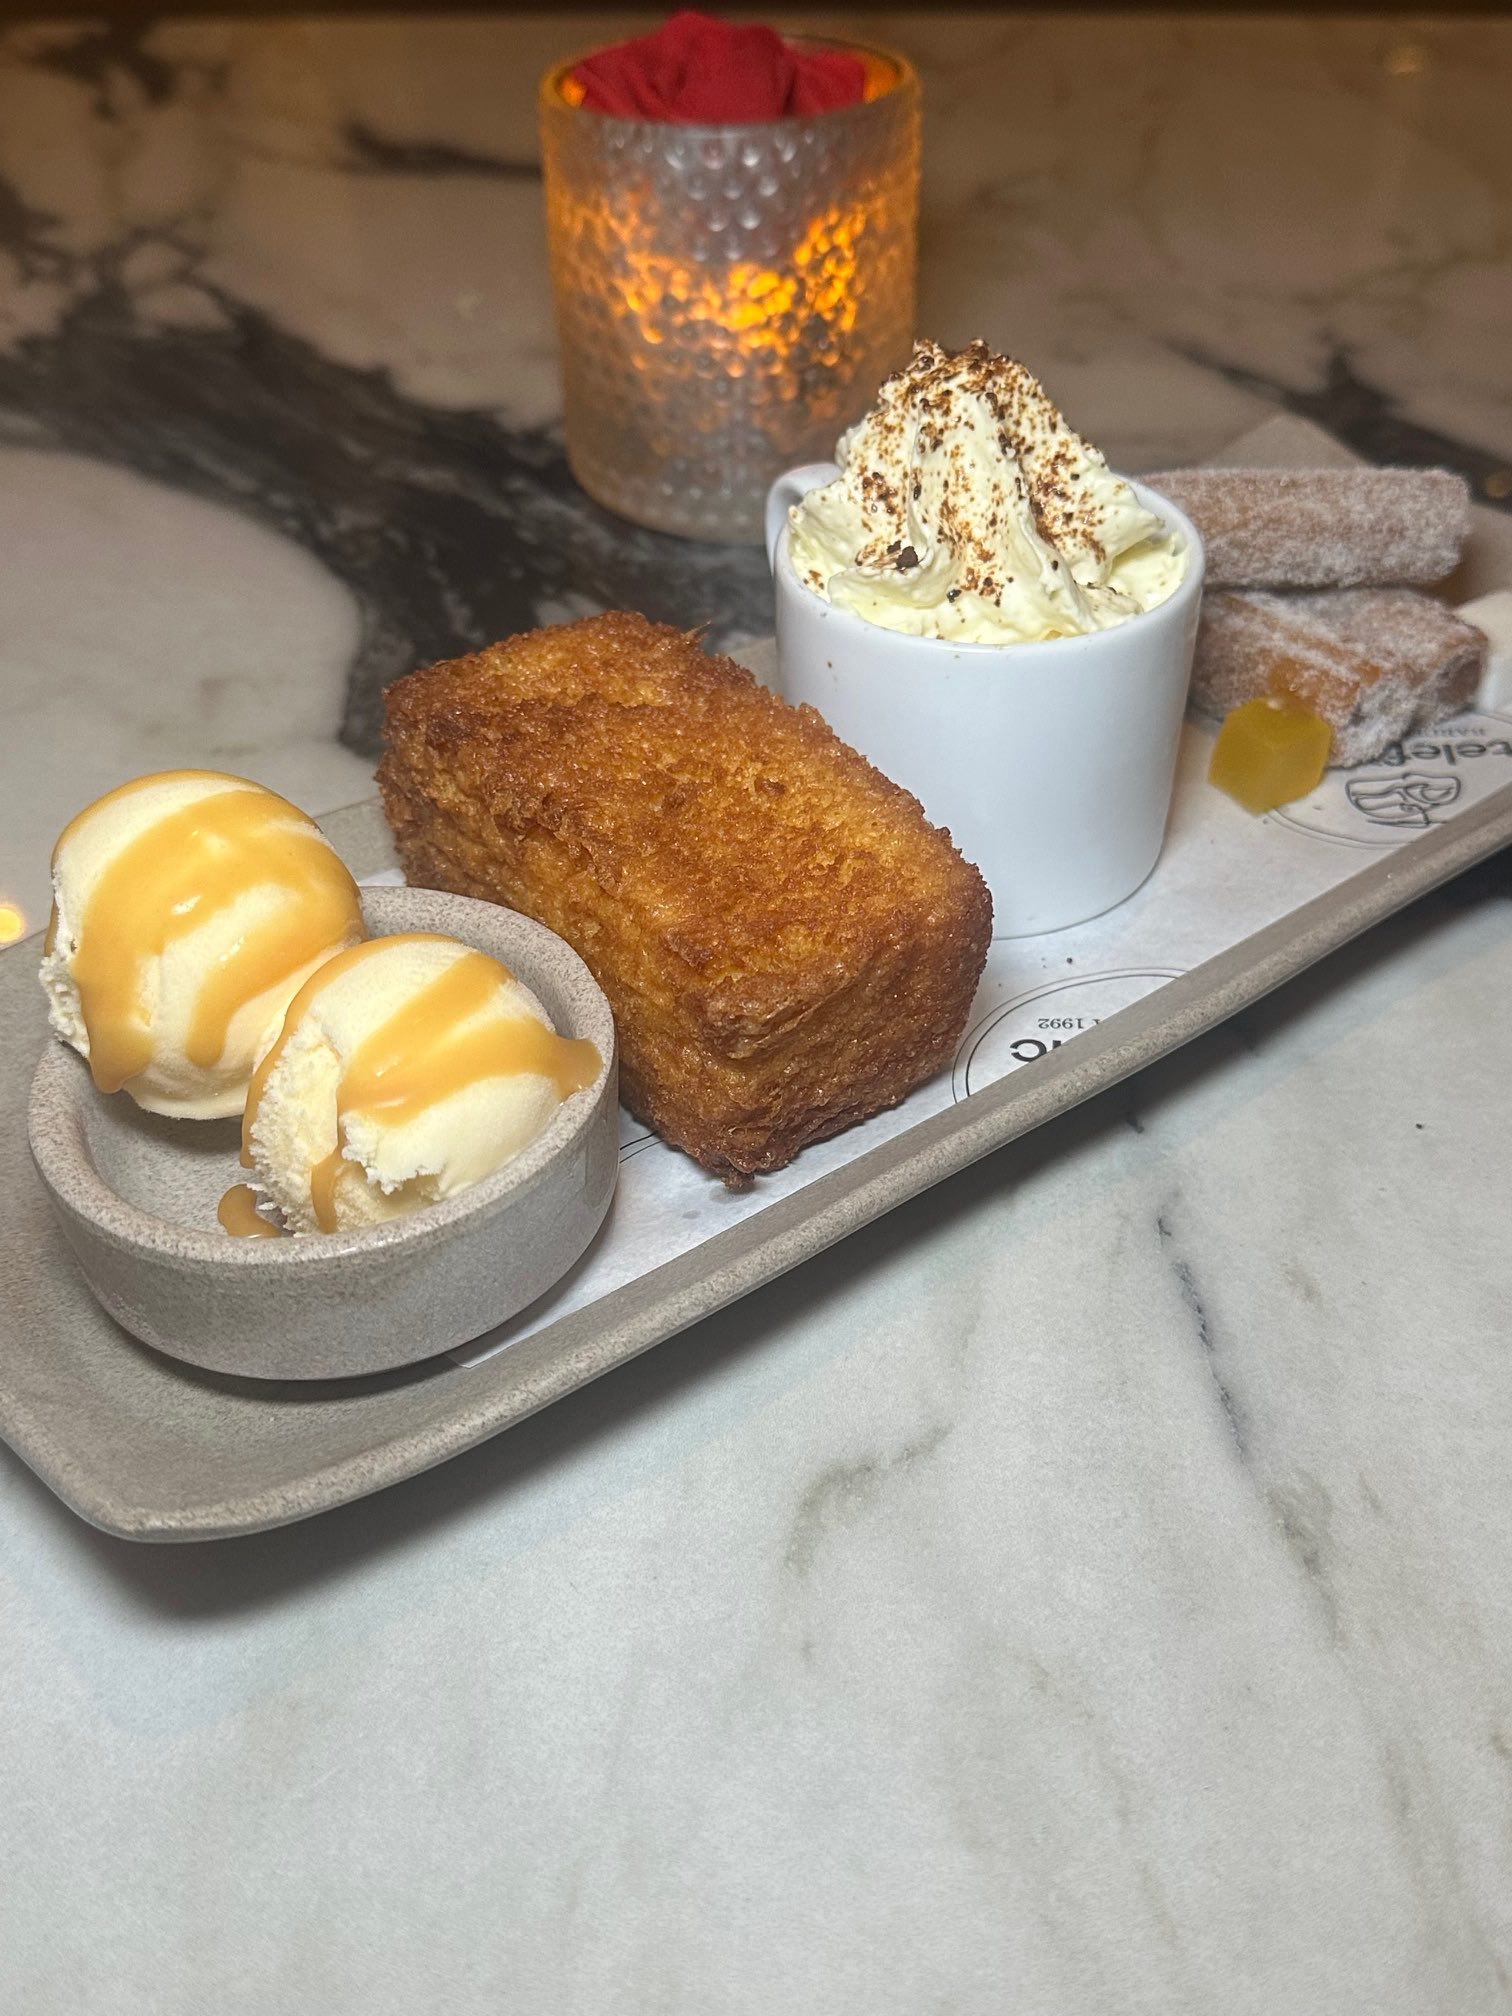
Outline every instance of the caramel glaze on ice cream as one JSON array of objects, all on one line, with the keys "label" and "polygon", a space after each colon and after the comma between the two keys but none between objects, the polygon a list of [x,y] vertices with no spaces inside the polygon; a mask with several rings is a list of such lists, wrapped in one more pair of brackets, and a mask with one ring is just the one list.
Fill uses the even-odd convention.
[{"label": "caramel glaze on ice cream", "polygon": [[[197,930],[255,885],[271,885],[289,899],[238,941],[205,973],[192,1009],[185,1047],[190,1063],[207,1070],[222,1058],[231,1022],[239,1011],[344,938],[359,907],[351,876],[319,832],[281,798],[250,783],[170,809],[127,843],[98,879],[81,920],[71,970],[89,1039],[89,1067],[98,1090],[113,1094],[147,1068],[153,1056],[153,1037],[142,1003],[143,968],[173,941]],[[84,819],[142,789],[210,773],[180,772],[138,779],[98,802],[65,829],[54,851],[55,864]],[[46,949],[52,951],[58,925],[55,908]]]},{"label": "caramel glaze on ice cream", "polygon": [[248,1184],[237,1184],[224,1193],[218,1205],[217,1218],[222,1228],[234,1237],[282,1237],[281,1229],[259,1213],[257,1193]]},{"label": "caramel glaze on ice cream", "polygon": [[[490,1078],[534,1074],[551,1080],[561,1100],[592,1084],[602,1067],[599,1053],[589,1040],[563,1038],[530,1016],[478,1020],[509,976],[497,961],[477,951],[449,966],[380,1024],[345,1063],[337,1093],[336,1146],[311,1170],[311,1205],[320,1230],[337,1229],[335,1190],[344,1165],[347,1120],[359,1111],[399,1127],[436,1104]],[[394,947],[395,937],[367,941],[337,956],[312,976],[290,1007],[283,1032],[254,1072],[243,1121],[242,1165],[254,1167],[253,1136],[264,1091],[294,1030],[315,1006],[323,990],[357,964]],[[413,942],[435,934],[402,934]]]}]

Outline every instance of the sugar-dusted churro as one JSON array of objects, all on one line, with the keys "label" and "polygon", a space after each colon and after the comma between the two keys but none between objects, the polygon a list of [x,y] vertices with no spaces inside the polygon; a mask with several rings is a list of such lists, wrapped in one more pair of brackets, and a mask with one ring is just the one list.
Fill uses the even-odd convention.
[{"label": "sugar-dusted churro", "polygon": [[1469,490],[1463,478],[1450,471],[1359,467],[1342,469],[1199,468],[1155,473],[1146,481],[1186,512],[1200,530],[1206,547],[1206,578],[1209,586],[1250,588],[1339,588],[1386,584],[1427,585],[1444,579],[1458,563],[1469,529]]},{"label": "sugar-dusted churro", "polygon": [[1353,589],[1304,594],[1214,592],[1205,598],[1190,692],[1195,707],[1221,717],[1254,697],[1285,698],[1321,717],[1332,728],[1331,764],[1348,767],[1370,760],[1401,736],[1464,706],[1474,695],[1486,661],[1486,636],[1431,598],[1405,589]]}]

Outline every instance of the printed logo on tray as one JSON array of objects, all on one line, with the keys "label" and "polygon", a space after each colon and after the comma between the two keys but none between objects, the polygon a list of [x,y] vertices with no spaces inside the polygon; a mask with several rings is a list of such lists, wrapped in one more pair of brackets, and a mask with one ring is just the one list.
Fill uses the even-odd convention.
[{"label": "printed logo on tray", "polygon": [[1295,831],[1336,844],[1368,848],[1392,848],[1458,814],[1512,780],[1512,718],[1475,714],[1462,716],[1390,745],[1379,759],[1349,771],[1331,770],[1313,795],[1266,816]]},{"label": "printed logo on tray", "polygon": [[1163,983],[1180,976],[1180,969],[1140,968],[1077,976],[1045,983],[989,1010],[967,1033],[958,1049],[951,1086],[956,1103],[1022,1066],[1039,1060],[1116,1012],[1144,998]]}]

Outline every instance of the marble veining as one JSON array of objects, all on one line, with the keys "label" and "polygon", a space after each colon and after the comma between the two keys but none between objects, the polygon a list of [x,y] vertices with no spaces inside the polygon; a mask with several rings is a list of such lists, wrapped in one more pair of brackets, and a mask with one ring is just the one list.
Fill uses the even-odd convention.
[{"label": "marble veining", "polygon": [[1512,1692],[1505,1646],[1512,1588],[1504,1125],[1491,1089],[1511,1070],[1512,883],[1494,862],[1271,1001],[1140,1078],[1140,1134],[1119,1092],[1025,1140],[749,1300],[471,1455],[308,1526],[210,1549],[137,1549],[93,1537],[0,1451],[4,1842],[13,1915],[0,1951],[0,2003],[43,2016],[264,2016],[313,2001],[344,2016],[401,2016],[419,2004],[467,2011],[959,2011],[961,2016],[1265,2015],[1492,2016],[1509,2006]]},{"label": "marble veining", "polygon": [[1176,1248],[1171,1215],[1179,1200],[1174,1199],[1156,1215],[1155,1226],[1158,1238],[1194,1327],[1196,1338],[1211,1377],[1216,1397],[1225,1416],[1236,1449],[1242,1459],[1245,1453],[1245,1440],[1240,1417],[1233,1396],[1224,1382],[1208,1315],[1190,1263]]},{"label": "marble veining", "polygon": [[807,1576],[827,1535],[870,1511],[894,1478],[906,1477],[916,1465],[933,1455],[950,1432],[949,1423],[925,1430],[896,1450],[883,1454],[864,1456],[830,1466],[806,1487],[795,1512],[785,1555],[786,1565],[799,1577]]},{"label": "marble veining", "polygon": [[[1505,1088],[1512,1075],[1512,887],[1504,861],[1476,871],[1226,1028],[479,1451],[302,1528],[205,1549],[134,1549],[92,1534],[0,1449],[0,2009],[23,2016],[408,2016],[417,2008],[559,2016],[1495,2016],[1512,2008],[1512,1525]],[[47,842],[76,805],[133,771],[199,760],[260,775],[316,810],[367,793],[383,681],[422,658],[616,600],[735,638],[768,626],[761,556],[635,534],[583,500],[562,460],[533,124],[534,82],[550,61],[639,17],[524,15],[29,24],[0,34],[0,892],[41,905]],[[927,85],[923,322],[1020,353],[1116,462],[1134,470],[1207,453],[1279,403],[1381,459],[1453,462],[1495,503],[1512,493],[1512,228],[1506,124],[1512,26],[1493,19],[913,12],[804,17],[908,48]]]},{"label": "marble veining", "polygon": [[[624,602],[730,643],[762,632],[771,618],[761,555],[635,532],[593,506],[574,486],[561,452],[534,126],[535,79],[563,51],[635,25],[634,17],[532,15],[523,19],[44,23],[0,35],[0,441],[96,459],[235,512],[300,548],[355,605],[358,639],[334,693],[340,745],[369,763],[377,752],[381,686],[400,670],[530,624]],[[1369,20],[1212,22],[1160,16],[1068,18],[878,15],[866,31],[903,43],[923,70],[929,116],[920,321],[949,341],[983,334],[1034,364],[1084,429],[1131,469],[1208,452],[1275,401],[1308,412],[1375,457],[1454,462],[1494,501],[1512,490],[1507,389],[1481,333],[1509,286],[1505,161],[1493,138],[1505,28]],[[57,754],[39,746],[27,792],[44,830],[79,797]],[[40,894],[33,828],[9,817],[0,883],[33,907]]]}]

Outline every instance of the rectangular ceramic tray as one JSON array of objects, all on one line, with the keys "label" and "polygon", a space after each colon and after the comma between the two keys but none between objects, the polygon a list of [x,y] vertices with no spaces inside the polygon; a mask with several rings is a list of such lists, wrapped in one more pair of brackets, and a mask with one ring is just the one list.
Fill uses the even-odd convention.
[{"label": "rectangular ceramic tray", "polygon": [[[1190,731],[1170,854],[1150,884],[1172,916],[1233,915],[1235,943],[1193,959],[1200,934],[1167,960],[1131,962],[1126,949],[1161,908],[1146,895],[1102,931],[1100,950],[1126,948],[1122,967],[1090,976],[1136,982],[1151,991],[1092,1020],[1042,1011],[1064,1005],[1069,980],[1032,984],[973,1020],[974,1030],[1013,1028],[1002,1016],[1028,1009],[1030,1031],[1091,1022],[1074,1033],[1013,1038],[997,1063],[1007,1073],[975,1089],[965,1048],[954,1088],[930,1088],[741,1203],[733,1219],[713,1213],[685,1248],[619,1280],[602,1248],[584,1265],[611,1284],[586,1301],[583,1282],[485,1355],[429,1361],[409,1372],[337,1385],[276,1385],[219,1378],[157,1355],[121,1332],[93,1302],[60,1237],[25,1148],[25,1105],[35,1058],[47,1037],[35,939],[0,954],[0,1011],[9,1037],[0,1071],[0,1279],[0,1434],[59,1496],[92,1523],[126,1538],[167,1541],[247,1533],[302,1518],[398,1481],[477,1444],[786,1271],[918,1193],[1188,1042],[1429,890],[1512,841],[1512,785],[1494,782],[1512,760],[1512,722],[1476,725],[1366,782],[1363,810],[1337,786],[1300,840],[1226,809],[1214,843],[1201,730]],[[366,804],[322,822],[359,877],[384,873],[393,858],[378,807]],[[1244,459],[1304,462],[1341,457],[1335,444],[1285,421],[1238,446]],[[1512,520],[1485,514],[1470,592],[1512,581]],[[1081,932],[995,948],[1009,971],[1056,972],[1091,941]],[[1332,885],[1286,909],[1297,860]],[[1238,884],[1254,862],[1273,916]],[[1463,770],[1452,805],[1444,776]]]}]

